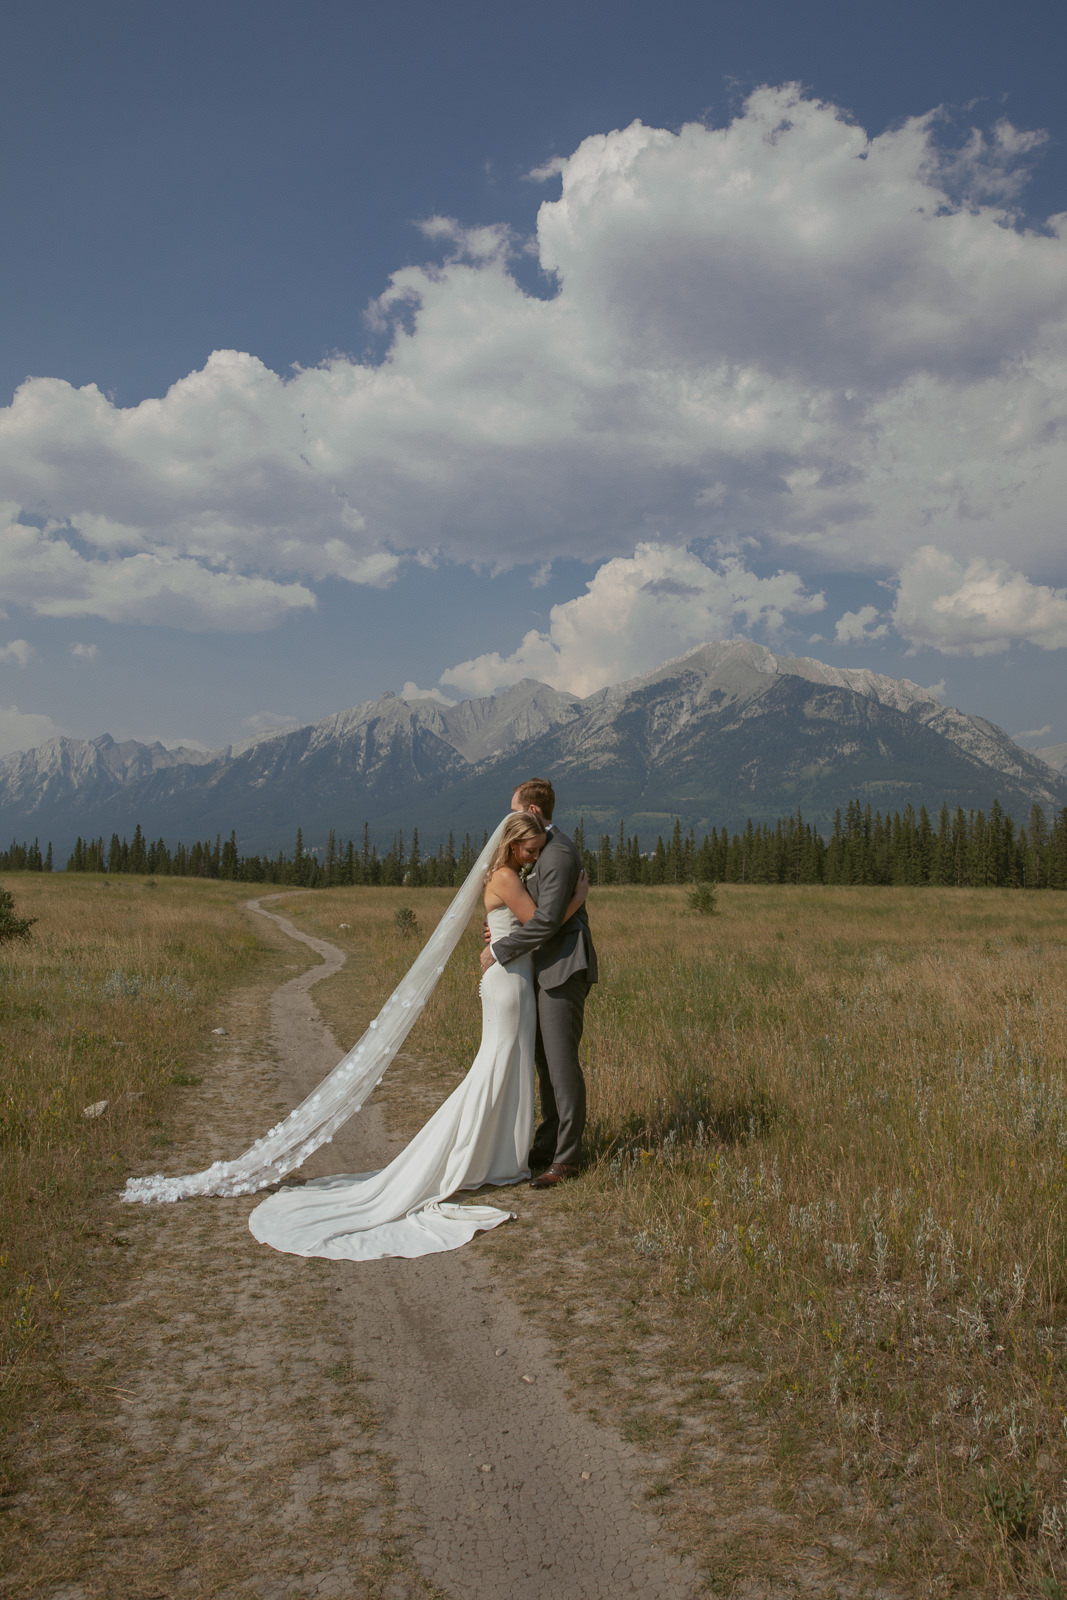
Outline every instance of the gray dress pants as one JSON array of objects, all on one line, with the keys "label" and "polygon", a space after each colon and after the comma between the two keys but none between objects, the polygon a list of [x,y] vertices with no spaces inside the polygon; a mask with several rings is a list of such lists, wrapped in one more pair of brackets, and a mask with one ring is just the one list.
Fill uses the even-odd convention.
[{"label": "gray dress pants", "polygon": [[534,1136],[532,1153],[538,1159],[575,1166],[580,1164],[581,1141],[586,1119],[586,1089],[578,1054],[584,1026],[584,1005],[590,985],[584,970],[574,974],[559,987],[550,989],[537,988],[538,1026],[536,1044],[536,1059],[542,1118]]}]

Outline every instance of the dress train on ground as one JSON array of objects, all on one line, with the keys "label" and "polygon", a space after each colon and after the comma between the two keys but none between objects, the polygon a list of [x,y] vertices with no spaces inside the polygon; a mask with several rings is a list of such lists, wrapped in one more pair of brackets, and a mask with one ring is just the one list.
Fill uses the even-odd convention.
[{"label": "dress train on ground", "polygon": [[[366,1260],[389,1256],[414,1257],[460,1247],[478,1232],[510,1219],[512,1213],[495,1207],[447,1204],[448,1196],[485,1185],[510,1185],[527,1177],[534,1116],[536,1007],[531,956],[505,966],[493,965],[482,980],[482,1037],[477,1055],[463,1081],[390,1164],[376,1173],[324,1177],[271,1195],[252,1212],[248,1224],[255,1238],[283,1252],[334,1259]],[[493,938],[503,937],[517,924],[513,914],[504,908],[488,913]]]}]

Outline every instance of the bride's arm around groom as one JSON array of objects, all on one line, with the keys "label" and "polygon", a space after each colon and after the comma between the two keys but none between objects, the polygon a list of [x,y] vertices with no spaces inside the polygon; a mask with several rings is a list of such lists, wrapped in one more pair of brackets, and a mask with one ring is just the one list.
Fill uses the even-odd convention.
[{"label": "bride's arm around groom", "polygon": [[538,987],[548,989],[558,988],[577,972],[584,972],[588,984],[595,983],[597,975],[596,956],[584,905],[568,919],[566,913],[582,870],[581,860],[575,844],[556,828],[552,827],[534,870],[527,881],[527,887],[538,908],[523,926],[491,944],[492,957],[505,965],[522,955],[533,952]]}]

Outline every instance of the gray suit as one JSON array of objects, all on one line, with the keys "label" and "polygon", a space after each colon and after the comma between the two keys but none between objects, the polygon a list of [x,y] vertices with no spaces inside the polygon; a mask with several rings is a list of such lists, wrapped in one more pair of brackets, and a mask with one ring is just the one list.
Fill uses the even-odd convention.
[{"label": "gray suit", "polygon": [[538,1010],[536,1059],[543,1117],[534,1139],[533,1156],[578,1167],[586,1113],[585,1084],[578,1056],[584,1021],[584,1006],[589,987],[597,980],[597,961],[584,906],[565,923],[563,919],[582,866],[576,846],[554,826],[525,887],[538,907],[528,923],[491,945],[494,957],[503,965],[527,953],[533,954]]}]

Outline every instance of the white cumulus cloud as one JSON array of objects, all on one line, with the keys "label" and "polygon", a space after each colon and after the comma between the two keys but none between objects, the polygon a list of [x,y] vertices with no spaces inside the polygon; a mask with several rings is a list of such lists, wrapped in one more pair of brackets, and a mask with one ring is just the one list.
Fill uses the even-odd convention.
[{"label": "white cumulus cloud", "polygon": [[1004,561],[977,557],[964,564],[943,550],[926,545],[902,569],[892,616],[895,629],[914,646],[929,645],[945,654],[981,656],[1004,652],[1016,640],[1024,640],[1049,651],[1067,646],[1067,590],[1033,583]]},{"label": "white cumulus cloud", "polygon": [[788,87],[758,89],[728,127],[627,128],[591,137],[539,175],[562,189],[541,206],[531,249],[555,291],[542,299],[524,292],[511,269],[521,242],[504,227],[430,218],[422,232],[444,261],[398,269],[370,312],[390,343],[380,364],[340,357],[282,380],[252,354],[221,350],[159,398],[121,409],[99,392],[42,376],[28,380],[0,416],[0,476],[24,521],[40,523],[1,557],[7,602],[49,614],[158,619],[205,627],[265,627],[311,602],[315,583],[389,584],[405,559],[449,559],[540,570],[558,556],[625,560],[654,533],[673,547],[701,538],[750,538],[792,566],[896,570],[931,543],[959,562],[996,561],[1008,547],[1023,571],[1060,571],[1067,475],[1067,241],[1064,216],[1026,232],[1014,215],[1037,134],[1003,123],[947,152],[935,112],[871,138],[836,108]]},{"label": "white cumulus cloud", "polygon": [[41,615],[67,618],[95,616],[111,621],[135,621],[190,628],[246,631],[269,627],[291,611],[315,606],[314,593],[301,583],[282,584],[268,578],[212,568],[196,558],[161,549],[94,559],[83,554],[61,528],[48,524],[42,530],[17,520],[17,506],[0,507],[0,573],[7,599]]},{"label": "white cumulus cloud", "polygon": [[72,642],[69,646],[69,651],[73,659],[91,663],[96,661],[98,654],[98,646],[94,643]]},{"label": "white cumulus cloud", "polygon": [[854,611],[845,611],[835,626],[835,640],[839,644],[877,640],[886,636],[889,630],[888,624],[878,621],[880,614],[875,605],[867,604]]},{"label": "white cumulus cloud", "polygon": [[749,571],[738,558],[730,555],[711,568],[687,549],[652,541],[640,545],[632,557],[612,559],[599,568],[583,595],[551,608],[548,631],[530,630],[510,657],[490,652],[444,671],[440,680],[468,694],[482,694],[529,677],[582,696],[646,671],[702,642],[731,635],[739,620],[747,628],[761,626],[773,633],[783,625],[787,613],[806,615],[824,608],[824,596],[807,593],[796,573],[780,572],[764,579]]},{"label": "white cumulus cloud", "polygon": [[13,704],[9,706],[0,705],[0,757],[37,747],[51,739],[66,733],[67,729],[55,723],[52,718],[44,714],[20,712],[17,706]]},{"label": "white cumulus cloud", "polygon": [[400,698],[410,703],[430,699],[448,707],[453,706],[458,702],[447,697],[438,688],[422,689],[413,681],[408,680],[400,692]]},{"label": "white cumulus cloud", "polygon": [[14,663],[21,667],[25,667],[34,653],[33,647],[25,639],[19,638],[11,641],[5,645],[0,646],[0,663]]}]

